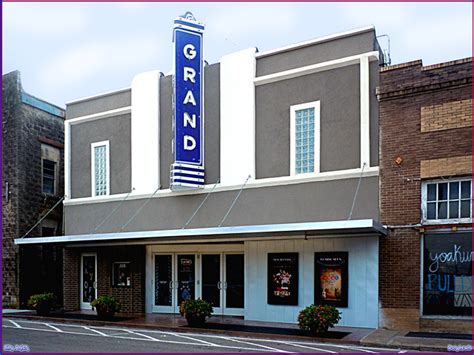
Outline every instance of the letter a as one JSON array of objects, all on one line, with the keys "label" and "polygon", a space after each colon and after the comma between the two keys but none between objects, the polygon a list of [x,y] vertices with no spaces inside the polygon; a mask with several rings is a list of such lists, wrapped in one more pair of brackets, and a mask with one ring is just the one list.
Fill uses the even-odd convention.
[{"label": "letter a", "polygon": [[185,98],[183,102],[183,104],[187,104],[190,103],[194,106],[196,106],[196,102],[191,90],[188,90],[188,91]]},{"label": "letter a", "polygon": [[195,139],[191,136],[185,135],[184,138],[184,150],[192,150],[196,147],[196,143]]}]

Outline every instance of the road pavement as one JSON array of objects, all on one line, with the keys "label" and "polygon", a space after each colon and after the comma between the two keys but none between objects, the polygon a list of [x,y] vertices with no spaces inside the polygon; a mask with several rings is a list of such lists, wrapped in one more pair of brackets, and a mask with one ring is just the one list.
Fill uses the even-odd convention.
[{"label": "road pavement", "polygon": [[185,333],[155,330],[104,326],[89,326],[66,323],[56,323],[17,319],[7,319],[3,318],[3,349],[4,353],[12,351],[51,352],[128,352],[132,353],[143,352],[309,352],[329,353],[358,352],[372,353],[385,352],[396,352],[407,353],[407,350],[376,348],[358,346],[295,340],[279,340],[254,337],[242,337],[199,333]]}]

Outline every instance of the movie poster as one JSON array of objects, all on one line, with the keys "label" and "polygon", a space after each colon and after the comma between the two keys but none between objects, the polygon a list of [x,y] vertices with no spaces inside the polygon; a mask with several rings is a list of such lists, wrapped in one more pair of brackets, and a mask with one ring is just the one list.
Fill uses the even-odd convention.
[{"label": "movie poster", "polygon": [[298,253],[268,253],[268,281],[267,298],[268,304],[283,305],[298,305]]},{"label": "movie poster", "polygon": [[315,253],[315,304],[326,304],[338,307],[348,307],[348,252],[325,252],[323,253]]}]

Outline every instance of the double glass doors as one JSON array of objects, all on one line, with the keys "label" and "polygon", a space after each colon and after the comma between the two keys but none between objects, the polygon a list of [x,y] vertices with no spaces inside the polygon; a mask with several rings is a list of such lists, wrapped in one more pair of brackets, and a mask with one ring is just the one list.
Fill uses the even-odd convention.
[{"label": "double glass doors", "polygon": [[201,254],[160,253],[153,255],[154,271],[154,299],[153,312],[178,313],[180,304],[183,300],[201,298],[213,304],[214,314],[243,315],[244,301],[244,254],[225,253]]}]

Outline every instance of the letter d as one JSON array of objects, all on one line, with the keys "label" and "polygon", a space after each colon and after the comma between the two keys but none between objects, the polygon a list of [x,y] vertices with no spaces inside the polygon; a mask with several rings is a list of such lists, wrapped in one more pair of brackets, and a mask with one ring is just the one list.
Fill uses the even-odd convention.
[{"label": "letter d", "polygon": [[184,150],[192,150],[196,147],[196,143],[195,139],[191,136],[185,135],[184,138]]}]

